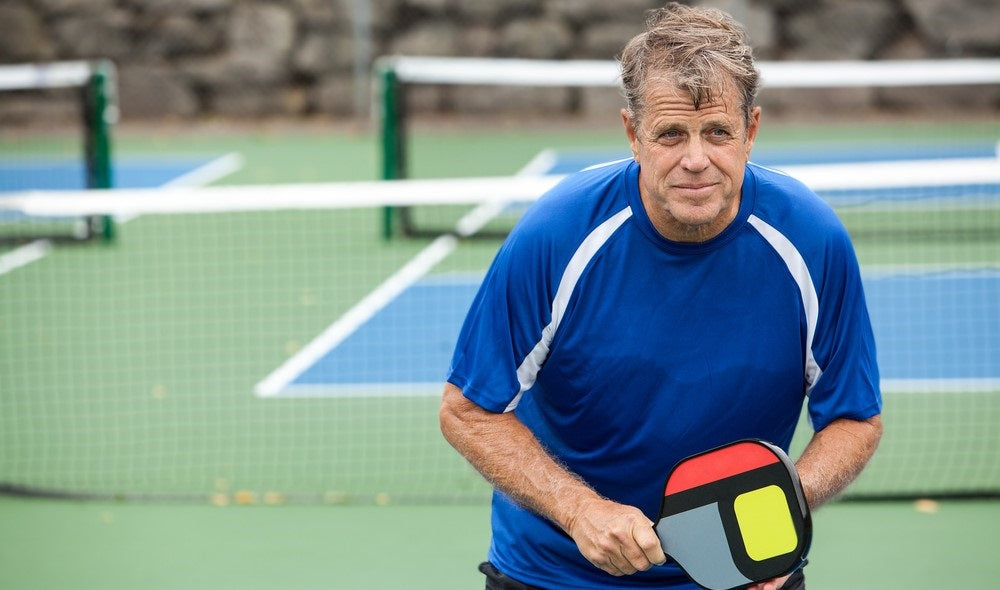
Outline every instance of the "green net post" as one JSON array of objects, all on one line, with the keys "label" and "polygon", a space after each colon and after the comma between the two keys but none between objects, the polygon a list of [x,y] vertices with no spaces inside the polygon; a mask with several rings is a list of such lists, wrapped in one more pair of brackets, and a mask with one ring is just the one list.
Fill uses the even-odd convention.
[{"label": "green net post", "polygon": [[[106,189],[113,187],[111,145],[111,127],[117,118],[117,108],[114,94],[115,84],[114,67],[109,61],[99,61],[94,64],[90,79],[84,89],[84,121],[87,170],[87,188]],[[114,219],[109,215],[105,215],[98,218],[88,220],[93,230],[99,232],[105,242],[113,242],[115,235]]]},{"label": "green net post", "polygon": [[[380,85],[381,135],[382,180],[402,179],[406,177],[405,148],[405,136],[403,122],[403,110],[402,92],[396,72],[391,61],[383,61],[378,64],[378,77]],[[392,238],[395,230],[397,209],[389,205],[383,208],[383,237],[388,240]]]}]

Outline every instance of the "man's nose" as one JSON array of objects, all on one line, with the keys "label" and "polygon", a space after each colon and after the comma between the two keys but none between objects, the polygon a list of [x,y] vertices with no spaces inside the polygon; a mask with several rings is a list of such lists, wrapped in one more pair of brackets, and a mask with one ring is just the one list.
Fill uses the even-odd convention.
[{"label": "man's nose", "polygon": [[681,161],[682,167],[686,170],[694,172],[699,172],[704,170],[708,167],[709,163],[703,140],[700,136],[692,136],[686,145],[685,153]]}]

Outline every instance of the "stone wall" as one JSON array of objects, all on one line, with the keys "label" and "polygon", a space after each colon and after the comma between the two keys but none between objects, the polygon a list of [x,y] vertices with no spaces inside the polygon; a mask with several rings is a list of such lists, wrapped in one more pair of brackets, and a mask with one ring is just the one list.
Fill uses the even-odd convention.
[{"label": "stone wall", "polygon": [[[361,114],[369,107],[367,70],[373,57],[386,54],[611,59],[640,26],[645,10],[661,3],[646,0],[240,0],[3,0],[0,7],[0,62],[11,63],[104,57],[117,63],[123,118],[137,119],[330,115],[340,117]],[[723,7],[747,25],[759,59],[837,59],[924,58],[1000,55],[1000,2],[989,0],[708,0],[700,3]],[[536,109],[579,110],[595,102],[578,90],[541,91],[482,89],[456,97],[452,88],[426,88],[411,95],[412,108],[440,112]],[[911,105],[944,100],[987,109],[999,107],[996,88],[917,98],[912,92],[860,93],[848,102]],[[0,94],[0,114],[13,100]],[[829,93],[817,93],[815,100],[829,98]]]}]

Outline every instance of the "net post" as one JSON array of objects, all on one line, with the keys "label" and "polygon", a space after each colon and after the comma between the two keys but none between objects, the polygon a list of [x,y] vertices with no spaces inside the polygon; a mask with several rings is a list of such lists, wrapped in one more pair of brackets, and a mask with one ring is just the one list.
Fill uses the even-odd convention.
[{"label": "net post", "polygon": [[[401,179],[407,177],[405,159],[405,136],[404,132],[402,90],[392,59],[378,60],[376,69],[378,77],[380,94],[380,130],[382,166],[381,175],[383,180]],[[390,240],[395,232],[396,219],[398,212],[395,207],[385,206],[383,210],[382,228],[383,238]]]},{"label": "net post", "polygon": [[[107,189],[113,187],[111,145],[111,126],[117,121],[117,106],[115,98],[115,74],[113,64],[105,59],[91,64],[91,75],[83,88],[84,98],[84,126],[87,175],[86,182],[88,188],[97,189]],[[107,244],[115,239],[115,227],[113,217],[108,215],[87,219],[92,232],[98,232]]]}]

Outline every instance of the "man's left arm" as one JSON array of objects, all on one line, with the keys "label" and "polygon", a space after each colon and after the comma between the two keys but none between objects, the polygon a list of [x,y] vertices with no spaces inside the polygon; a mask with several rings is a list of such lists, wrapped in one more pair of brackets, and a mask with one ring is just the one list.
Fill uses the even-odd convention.
[{"label": "man's left arm", "polygon": [[821,430],[815,433],[796,463],[805,496],[811,509],[815,509],[833,498],[847,487],[860,473],[876,450],[883,431],[881,416],[877,415],[865,420],[857,420],[842,418],[835,420]]},{"label": "man's left arm", "polygon": [[847,230],[838,219],[827,217],[828,228],[822,261],[814,261],[813,266],[818,282],[816,323],[811,347],[818,370],[809,384],[808,405],[812,423],[820,425],[796,463],[805,496],[811,509],[816,509],[835,497],[857,478],[877,449],[882,433],[880,381],[874,333],[865,298],[859,263]]},{"label": "man's left arm", "polygon": [[[815,434],[796,463],[805,496],[811,509],[815,509],[840,493],[858,476],[875,451],[882,434],[882,422],[880,414],[866,420],[837,419]],[[789,576],[749,586],[747,590],[779,590]]]}]

